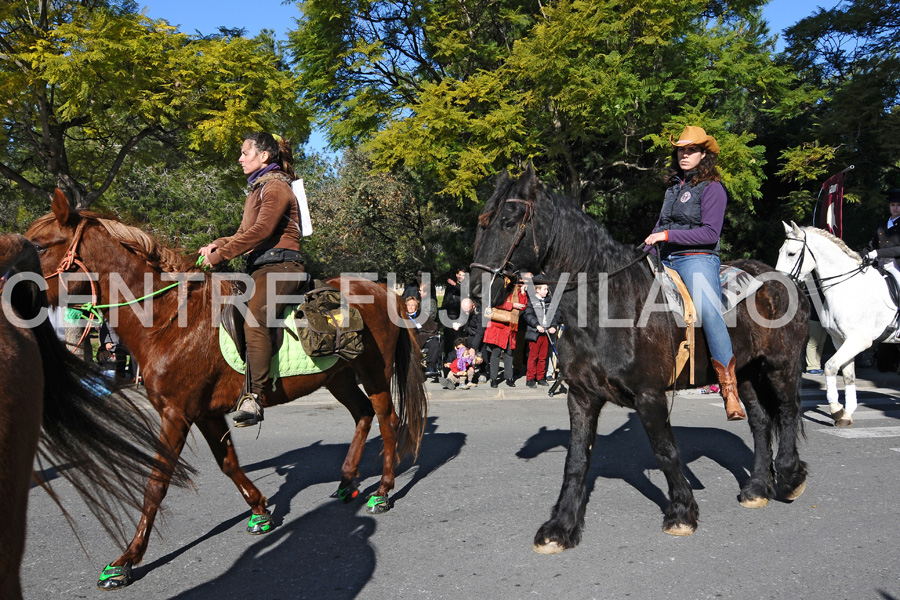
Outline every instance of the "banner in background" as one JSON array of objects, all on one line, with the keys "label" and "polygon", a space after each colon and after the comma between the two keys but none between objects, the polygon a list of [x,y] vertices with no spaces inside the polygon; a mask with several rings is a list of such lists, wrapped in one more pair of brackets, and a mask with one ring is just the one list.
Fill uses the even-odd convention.
[{"label": "banner in background", "polygon": [[823,185],[822,190],[822,208],[819,213],[816,225],[820,228],[828,231],[838,237],[842,239],[842,212],[844,181],[844,172],[841,172],[827,180]]}]

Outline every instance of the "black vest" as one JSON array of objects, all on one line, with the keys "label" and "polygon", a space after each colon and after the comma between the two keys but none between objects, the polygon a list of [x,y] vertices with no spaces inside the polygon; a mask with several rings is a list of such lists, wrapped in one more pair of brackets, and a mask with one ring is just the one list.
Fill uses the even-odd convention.
[{"label": "black vest", "polygon": [[[660,215],[658,231],[669,230],[686,230],[698,228],[702,225],[701,198],[702,193],[710,182],[706,180],[693,185],[686,182],[673,184],[666,192],[664,203]],[[673,254],[692,253],[700,252],[714,254],[719,254],[720,245],[718,239],[715,244],[699,245],[684,245],[668,242],[663,243],[661,254],[663,258]]]}]

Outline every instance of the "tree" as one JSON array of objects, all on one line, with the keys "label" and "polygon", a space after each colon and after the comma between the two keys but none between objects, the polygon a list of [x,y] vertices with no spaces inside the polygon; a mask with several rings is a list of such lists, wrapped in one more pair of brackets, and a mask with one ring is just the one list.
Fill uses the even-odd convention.
[{"label": "tree", "polygon": [[437,211],[425,200],[433,194],[427,183],[408,173],[373,173],[371,163],[363,153],[347,149],[335,169],[307,186],[311,208],[314,212],[315,234],[304,243],[304,252],[310,255],[315,275],[335,275],[341,272],[375,272],[382,277],[395,272],[400,282],[408,280],[419,270],[437,273],[467,265],[469,252],[474,236],[474,230],[462,223],[474,221],[474,212],[460,209],[446,211],[450,216]]},{"label": "tree", "polygon": [[869,239],[874,222],[884,215],[883,190],[900,186],[900,54],[900,0],[853,0],[839,4],[830,10],[821,9],[787,29],[785,54],[780,59],[797,70],[798,88],[784,100],[778,111],[787,118],[783,132],[780,175],[795,185],[786,197],[795,215],[802,218],[810,213],[814,198],[823,180],[852,164],[856,167],[847,177],[846,201],[856,203],[856,210],[844,210],[845,226],[851,244],[860,245]]},{"label": "tree", "polygon": [[[320,0],[309,0],[301,5],[304,17],[291,42],[306,87],[317,85],[313,102],[327,118],[334,140],[359,139],[379,169],[404,167],[435,178],[446,197],[475,200],[480,183],[505,166],[520,168],[532,160],[544,179],[567,192],[624,238],[645,235],[657,215],[662,188],[659,177],[670,155],[669,134],[677,135],[686,123],[701,124],[721,142],[724,177],[735,207],[728,217],[741,220],[753,212],[764,175],[764,149],[753,141],[760,116],[780,99],[792,81],[789,69],[771,62],[772,43],[760,13],[761,2],[711,3],[701,0],[674,3],[657,0],[602,1],[562,0],[552,3],[502,2],[494,13],[478,13],[476,0],[448,3],[425,0],[402,2],[346,0],[329,12]],[[384,44],[376,34],[385,22],[398,26],[404,43]],[[329,52],[340,60],[325,61]],[[332,92],[320,97],[326,85]]]},{"label": "tree", "polygon": [[179,33],[162,21],[153,21],[136,12],[135,2],[94,1],[90,2],[40,0],[5,3],[0,10],[0,116],[9,143],[0,151],[0,173],[26,193],[45,197],[58,186],[78,208],[88,207],[102,195],[130,160],[140,160],[142,151],[159,150],[219,154],[232,149],[246,131],[276,129],[300,141],[309,135],[309,112],[299,98],[297,80],[282,67],[267,38],[256,40],[227,36],[198,39]]}]

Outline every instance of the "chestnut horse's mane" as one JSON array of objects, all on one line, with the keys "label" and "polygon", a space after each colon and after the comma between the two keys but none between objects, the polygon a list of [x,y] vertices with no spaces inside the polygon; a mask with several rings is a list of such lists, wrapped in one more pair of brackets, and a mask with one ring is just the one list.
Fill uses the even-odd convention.
[{"label": "chestnut horse's mane", "polygon": [[136,227],[127,225],[118,220],[82,213],[83,217],[95,219],[109,233],[112,238],[142,258],[153,268],[166,272],[175,272],[198,271],[199,269],[183,256],[182,251],[170,248],[160,243],[151,236]]},{"label": "chestnut horse's mane", "polygon": [[[164,272],[196,272],[200,269],[184,256],[183,250],[170,248],[160,243],[149,234],[136,227],[128,225],[114,218],[91,211],[82,211],[78,213],[80,217],[98,223],[109,233],[113,240],[119,243],[146,261],[151,268]],[[36,222],[47,221],[56,219],[52,213],[39,218]]]}]

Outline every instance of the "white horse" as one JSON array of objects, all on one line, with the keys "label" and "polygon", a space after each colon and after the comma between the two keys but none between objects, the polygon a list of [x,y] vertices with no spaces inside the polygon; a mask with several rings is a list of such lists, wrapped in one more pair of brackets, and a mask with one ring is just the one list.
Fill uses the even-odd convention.
[{"label": "white horse", "polygon": [[[852,425],[852,415],[857,406],[854,357],[871,346],[875,340],[893,343],[900,342],[893,334],[893,326],[898,309],[891,298],[887,284],[878,270],[865,264],[861,256],[850,248],[840,239],[824,230],[811,227],[800,227],[793,223],[784,225],[787,238],[779,252],[776,270],[786,273],[798,281],[806,281],[813,302],[821,302],[822,306],[816,306],[822,326],[831,336],[837,352],[825,363],[826,395],[836,426],[845,427]],[[845,388],[845,406],[840,405],[836,379],[839,368],[843,373]]]}]

